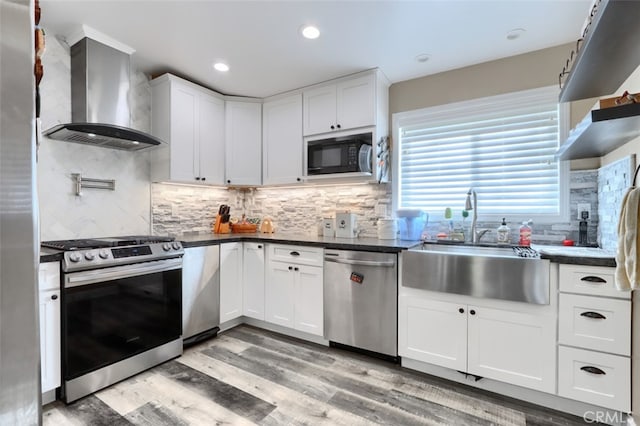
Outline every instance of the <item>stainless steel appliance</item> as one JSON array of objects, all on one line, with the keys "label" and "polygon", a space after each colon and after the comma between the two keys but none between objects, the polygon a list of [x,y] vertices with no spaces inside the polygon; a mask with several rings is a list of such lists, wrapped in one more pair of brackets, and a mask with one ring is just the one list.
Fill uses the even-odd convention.
[{"label": "stainless steel appliance", "polygon": [[86,37],[71,46],[71,73],[72,123],[56,125],[44,133],[53,139],[108,148],[133,151],[163,144],[161,140],[153,136],[130,128],[131,117],[129,101],[130,77],[130,55],[92,39]]},{"label": "stainless steel appliance", "polygon": [[397,255],[393,253],[385,253],[333,250],[326,249],[324,257],[324,338],[335,344],[344,345],[381,354],[397,360]]},{"label": "stainless steel appliance", "polygon": [[320,139],[306,139],[306,176],[331,175],[338,174],[346,176],[363,176],[371,175],[372,169],[372,141],[373,137],[372,132],[355,134],[349,134],[336,137]]},{"label": "stainless steel appliance", "polygon": [[68,403],[153,366],[182,354],[181,321],[182,295],[182,258],[184,251],[180,243],[168,238],[134,236],[96,239],[43,242],[43,246],[64,249],[62,264],[62,349],[63,399]]},{"label": "stainless steel appliance", "polygon": [[0,232],[0,423],[15,425],[39,424],[41,411],[40,392],[37,273],[38,269],[38,211],[36,182],[36,130],[34,62],[34,6],[32,1],[26,0],[0,1],[0,127]]},{"label": "stainless steel appliance", "polygon": [[220,272],[219,245],[187,248],[184,251],[183,263],[182,296],[182,336],[185,346],[216,335],[219,330],[220,318]]}]

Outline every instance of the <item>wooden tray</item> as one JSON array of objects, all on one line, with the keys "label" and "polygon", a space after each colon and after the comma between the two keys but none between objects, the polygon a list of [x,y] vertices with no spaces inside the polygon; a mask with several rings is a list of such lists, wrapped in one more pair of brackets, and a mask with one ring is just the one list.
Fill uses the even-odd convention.
[{"label": "wooden tray", "polygon": [[255,224],[247,223],[243,223],[241,224],[231,224],[231,232],[234,233],[255,233],[257,230],[257,225]]}]

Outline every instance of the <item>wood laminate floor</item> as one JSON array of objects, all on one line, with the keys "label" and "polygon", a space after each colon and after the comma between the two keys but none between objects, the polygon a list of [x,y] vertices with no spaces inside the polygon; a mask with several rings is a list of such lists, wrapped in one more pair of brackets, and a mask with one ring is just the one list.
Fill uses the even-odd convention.
[{"label": "wood laminate floor", "polygon": [[558,412],[402,368],[394,364],[338,349],[317,345],[274,333],[243,325],[186,350],[182,356],[68,405],[58,401],[44,407],[43,425],[154,425],[359,425],[382,424],[390,425],[585,425],[581,418]]}]

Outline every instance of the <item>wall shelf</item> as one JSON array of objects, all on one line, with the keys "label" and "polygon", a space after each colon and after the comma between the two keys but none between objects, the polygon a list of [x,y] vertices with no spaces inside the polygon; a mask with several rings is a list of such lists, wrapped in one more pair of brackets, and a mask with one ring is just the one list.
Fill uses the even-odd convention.
[{"label": "wall shelf", "polygon": [[635,138],[640,136],[640,104],[636,103],[608,108],[593,110],[579,123],[556,153],[557,157],[561,160],[565,160],[600,157],[619,147]]},{"label": "wall shelf", "polygon": [[560,94],[560,102],[567,102],[613,94],[628,77],[640,65],[640,32],[637,28],[640,21],[640,1],[618,0],[601,0],[595,15]]}]

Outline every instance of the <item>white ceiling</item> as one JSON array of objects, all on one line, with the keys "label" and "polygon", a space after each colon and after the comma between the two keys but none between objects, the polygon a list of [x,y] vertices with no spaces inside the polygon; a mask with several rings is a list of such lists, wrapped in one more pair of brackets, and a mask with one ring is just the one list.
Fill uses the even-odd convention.
[{"label": "white ceiling", "polygon": [[[574,41],[579,37],[592,0],[466,0],[378,1],[273,1],[209,0],[191,1],[41,0],[42,16],[41,24],[48,37],[66,38],[86,25],[135,49],[134,58],[137,67],[148,74],[172,72],[225,94],[264,97],[378,66],[392,83]],[[319,27],[322,36],[315,40],[303,39],[299,34],[300,26],[311,23]],[[224,60],[232,68],[225,75],[213,70],[212,63]],[[506,34],[515,27],[526,30],[520,38],[509,41]],[[424,63],[416,62],[415,56],[429,53],[430,59]]]}]

